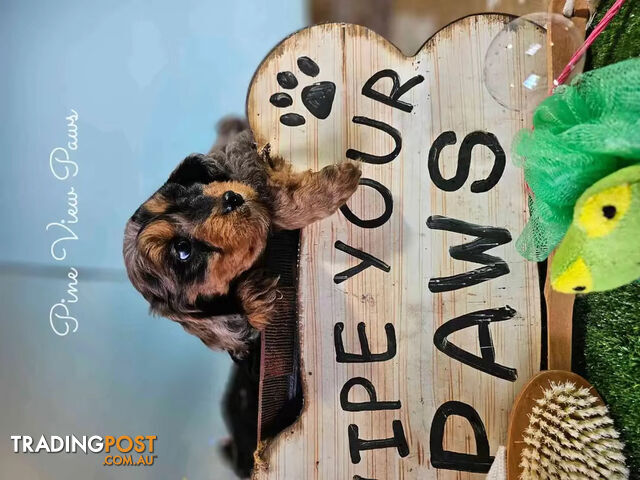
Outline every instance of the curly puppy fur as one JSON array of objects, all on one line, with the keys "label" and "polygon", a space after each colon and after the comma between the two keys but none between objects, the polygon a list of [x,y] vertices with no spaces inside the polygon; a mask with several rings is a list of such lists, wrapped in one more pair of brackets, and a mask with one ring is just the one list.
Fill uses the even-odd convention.
[{"label": "curly puppy fur", "polygon": [[317,172],[296,172],[280,158],[270,156],[268,148],[258,153],[250,131],[236,132],[243,123],[221,125],[221,136],[208,154],[192,154],[184,159],[161,188],[140,206],[128,222],[125,231],[123,252],[128,275],[134,286],[150,304],[152,312],[173,319],[213,349],[223,349],[238,357],[242,357],[250,342],[269,321],[277,305],[279,281],[261,267],[261,257],[273,229],[299,229],[334,213],[357,189],[361,171],[356,164],[347,162],[329,166]]}]

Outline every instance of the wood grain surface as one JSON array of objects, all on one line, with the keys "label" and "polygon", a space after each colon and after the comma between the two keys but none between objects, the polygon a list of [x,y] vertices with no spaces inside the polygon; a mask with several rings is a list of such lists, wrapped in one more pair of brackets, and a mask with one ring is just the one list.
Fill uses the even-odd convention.
[{"label": "wood grain surface", "polygon": [[[445,402],[462,402],[476,411],[486,431],[491,453],[506,442],[509,414],[514,398],[526,382],[539,371],[541,330],[540,296],[536,265],[522,260],[513,246],[527,219],[527,202],[522,172],[510,162],[511,139],[518,130],[527,126],[528,114],[504,108],[489,95],[483,82],[484,57],[491,41],[511,19],[500,15],[480,15],[463,18],[432,37],[414,57],[406,57],[385,39],[362,27],[346,24],[324,24],[299,31],[276,46],[255,73],[247,100],[248,117],[260,148],[269,143],[271,151],[294,163],[297,169],[317,169],[345,160],[349,148],[381,156],[393,151],[396,143],[387,132],[353,121],[355,117],[365,117],[392,126],[403,138],[400,153],[387,164],[362,163],[364,177],[374,180],[391,192],[394,211],[384,225],[367,229],[352,223],[341,212],[302,231],[299,296],[305,405],[299,421],[268,444],[262,453],[263,466],[255,472],[254,479],[445,479],[480,479],[483,474],[433,467],[430,442],[434,414]],[[460,362],[434,347],[434,332],[450,320],[474,312],[509,307],[516,311],[512,318],[488,325],[497,363],[517,370],[516,381],[505,380]],[[427,227],[427,219],[437,214],[477,225],[506,228],[514,239],[485,252],[505,261],[510,273],[465,288],[435,293],[428,288],[431,279],[463,274],[484,265],[452,258],[448,248],[474,241],[476,236]],[[487,178],[496,160],[490,149],[479,144],[473,148],[468,179],[456,191],[443,191],[432,180],[427,164],[432,144],[446,131],[456,132],[456,144],[443,147],[437,164],[444,179],[455,177],[461,144],[471,132],[491,132],[506,154],[506,166],[497,184],[486,192],[472,193],[471,183]],[[363,84],[374,74],[387,68],[397,72],[401,85],[419,74],[425,78],[400,98],[412,106],[410,113],[362,95]],[[345,352],[360,354],[357,325],[363,322],[372,353],[387,351],[386,324],[393,325],[398,348],[392,359],[383,362],[343,363],[336,361],[335,324],[342,323]],[[379,401],[400,402],[399,409],[368,411],[344,411],[339,396],[346,382],[360,376],[373,384]],[[356,424],[360,438],[369,440],[393,437],[392,421],[401,421],[409,452],[401,457],[397,448],[362,450],[359,464],[350,457],[349,426]],[[467,420],[453,414],[445,423],[442,445],[446,451],[476,454],[473,430]],[[314,117],[300,99],[304,87],[321,81],[333,81],[336,91],[330,114],[324,120]],[[361,219],[376,219],[386,210],[381,195],[373,188],[362,185],[348,203],[350,210]],[[359,264],[361,260],[335,247],[337,241],[374,256],[390,267],[388,272],[372,266],[338,284],[333,276]],[[481,358],[479,330],[476,326],[453,332],[447,341]],[[301,72],[296,60],[303,55],[315,60],[321,71],[312,78]],[[296,89],[283,89],[277,82],[278,72],[291,71],[299,80]],[[294,112],[305,116],[305,124],[291,128],[279,122],[280,115]],[[268,101],[275,92],[287,92],[292,98],[293,105],[278,109]],[[504,88],[508,90],[524,60],[516,58],[516,64],[505,65]],[[355,386],[347,397],[352,403],[371,400],[363,387]],[[387,94],[391,91],[391,79],[378,80],[374,89]],[[516,106],[520,89],[512,89]]]}]

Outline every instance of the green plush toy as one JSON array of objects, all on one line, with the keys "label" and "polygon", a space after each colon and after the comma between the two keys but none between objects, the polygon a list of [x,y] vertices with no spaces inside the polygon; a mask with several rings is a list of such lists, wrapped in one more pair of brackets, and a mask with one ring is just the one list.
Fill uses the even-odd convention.
[{"label": "green plush toy", "polygon": [[515,161],[523,167],[526,181],[532,192],[530,196],[530,219],[516,244],[521,254],[531,261],[543,261],[560,244],[551,266],[552,288],[564,292],[583,292],[609,290],[640,278],[640,58],[634,58],[580,75],[568,86],[558,87],[555,93],[540,104],[533,116],[534,129],[520,132],[514,143]]},{"label": "green plush toy", "polygon": [[597,182],[585,191],[579,199],[575,207],[573,221],[552,260],[551,271],[552,286],[555,290],[566,293],[601,291],[616,288],[640,277],[640,164],[622,169]]}]

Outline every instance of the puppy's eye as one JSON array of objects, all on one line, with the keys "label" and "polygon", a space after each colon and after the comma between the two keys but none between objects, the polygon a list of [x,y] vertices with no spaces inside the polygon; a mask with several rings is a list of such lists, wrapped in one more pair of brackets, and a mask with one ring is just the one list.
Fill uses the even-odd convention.
[{"label": "puppy's eye", "polygon": [[188,240],[182,239],[178,241],[173,245],[178,256],[181,261],[186,261],[190,258],[192,249],[191,243]]}]

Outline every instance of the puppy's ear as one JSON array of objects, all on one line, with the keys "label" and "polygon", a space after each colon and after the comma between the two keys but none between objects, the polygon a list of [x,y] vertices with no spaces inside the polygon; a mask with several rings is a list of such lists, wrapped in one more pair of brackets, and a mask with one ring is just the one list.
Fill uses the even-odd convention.
[{"label": "puppy's ear", "polygon": [[252,341],[259,335],[259,332],[251,327],[248,323],[245,316],[241,314],[231,314],[229,315],[220,315],[209,317],[192,317],[188,315],[171,316],[171,318],[181,324],[185,331],[199,338],[205,345],[213,350],[225,350],[236,358],[241,359],[247,354]]},{"label": "puppy's ear", "polygon": [[191,154],[185,158],[171,174],[168,179],[167,183],[175,183],[187,187],[196,183],[207,184],[216,181],[225,181],[229,180],[229,175],[224,166],[217,158],[200,154]]},{"label": "puppy's ear", "polygon": [[248,273],[238,284],[236,294],[249,323],[257,330],[263,330],[277,314],[278,299],[282,298],[282,294],[278,290],[278,285],[279,277],[274,277],[267,271],[263,269],[257,268]]},{"label": "puppy's ear", "polygon": [[246,119],[232,116],[228,116],[220,120],[217,125],[217,137],[215,142],[211,148],[210,153],[216,149],[224,150],[227,144],[231,142],[236,135],[245,130],[250,129]]}]

